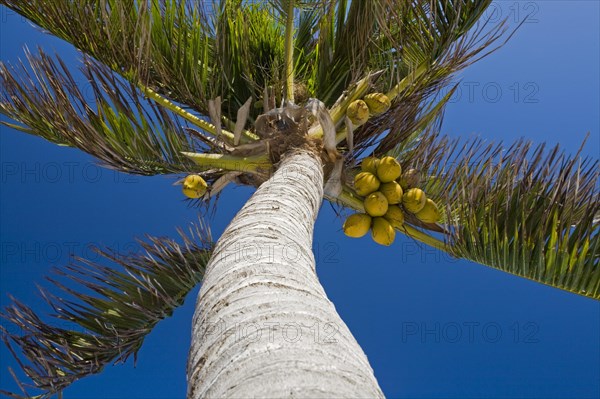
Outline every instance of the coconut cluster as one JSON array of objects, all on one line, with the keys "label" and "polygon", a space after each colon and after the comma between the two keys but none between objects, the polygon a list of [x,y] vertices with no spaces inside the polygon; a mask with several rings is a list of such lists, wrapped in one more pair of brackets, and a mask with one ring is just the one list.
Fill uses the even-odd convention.
[{"label": "coconut cluster", "polygon": [[367,122],[370,116],[375,116],[385,112],[391,107],[391,101],[384,93],[371,93],[366,95],[361,99],[356,100],[350,103],[346,111],[346,115],[350,120],[354,126],[359,126]]},{"label": "coconut cluster", "polygon": [[395,238],[395,229],[400,229],[403,225],[405,212],[413,213],[419,220],[428,223],[434,223],[440,220],[441,214],[435,202],[427,198],[423,190],[419,189],[420,177],[418,171],[412,169],[402,172],[401,166],[395,158],[388,156],[382,158],[368,157],[361,162],[361,172],[356,175],[354,181],[354,189],[359,196],[363,197],[365,213],[357,213],[349,216],[344,223],[343,228],[346,235],[355,238],[363,237],[371,230],[372,239],[379,244],[388,246],[392,244]]}]

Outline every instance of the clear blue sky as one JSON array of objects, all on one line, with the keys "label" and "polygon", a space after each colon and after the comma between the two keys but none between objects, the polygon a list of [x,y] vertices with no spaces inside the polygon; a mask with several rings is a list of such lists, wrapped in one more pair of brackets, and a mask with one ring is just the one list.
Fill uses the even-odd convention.
[{"label": "clear blue sky", "polygon": [[[385,394],[391,398],[600,398],[600,303],[465,261],[456,261],[432,249],[422,248],[402,237],[390,248],[378,247],[368,239],[354,240],[345,237],[340,230],[341,222],[328,204],[324,204],[316,227],[315,242],[318,274],[327,292],[369,358]],[[126,251],[133,248],[133,238],[145,234],[175,236],[175,228],[196,219],[196,210],[187,207],[171,177],[132,177],[96,167],[93,159],[73,149],[63,148],[3,127],[0,136],[1,175],[0,302],[5,307],[8,292],[39,310],[46,310],[34,286],[42,282],[51,265],[66,264],[70,254],[89,255],[87,244],[107,246]],[[560,143],[569,153],[576,151],[587,131],[592,135],[583,153],[596,157],[600,156],[599,3],[595,1],[504,1],[493,4],[496,11],[513,22],[532,12],[534,20],[524,25],[504,48],[460,74],[460,92],[448,108],[442,131],[453,136],[477,134],[491,140],[501,139],[510,142],[524,135],[537,142]],[[67,390],[65,398],[183,398],[185,394],[185,368],[196,289],[174,316],[160,323],[141,349],[135,369],[132,362],[107,369],[103,374],[82,380]],[[23,56],[23,45],[63,54],[69,65],[74,65],[78,55],[66,44],[42,33],[5,8],[0,8],[1,60],[10,63]],[[233,188],[227,190],[211,223],[216,238],[249,195],[249,188]],[[12,390],[17,388],[5,368],[18,368],[3,345],[0,349],[0,388]]]}]

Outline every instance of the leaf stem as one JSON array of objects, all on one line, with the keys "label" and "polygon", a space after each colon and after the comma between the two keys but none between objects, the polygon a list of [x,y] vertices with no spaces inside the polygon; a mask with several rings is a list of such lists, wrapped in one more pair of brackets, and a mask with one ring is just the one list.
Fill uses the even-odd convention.
[{"label": "leaf stem", "polygon": [[294,61],[293,63],[294,47],[293,39],[294,33],[294,0],[288,0],[287,19],[285,33],[285,70],[286,76],[285,93],[286,101],[290,103],[294,103]]},{"label": "leaf stem", "polygon": [[385,95],[391,100],[395,98],[411,84],[417,79],[425,72],[427,71],[428,67],[428,63],[425,62],[417,67],[417,69],[410,73],[406,76]]},{"label": "leaf stem", "polygon": [[271,169],[272,165],[267,154],[245,157],[240,157],[226,154],[198,153],[182,152],[182,154],[194,161],[198,165],[204,169],[222,169],[232,171],[237,171],[247,173],[259,173],[267,171]]},{"label": "leaf stem", "polygon": [[[139,85],[140,88],[145,95],[164,107],[196,126],[216,137],[217,134],[216,127],[212,124],[190,113],[166,98],[157,93],[153,90],[140,84]],[[248,143],[249,142],[255,141],[259,138],[250,132],[245,131],[245,136],[242,136],[242,142]],[[222,129],[221,134],[225,138],[228,143],[232,144],[234,137],[233,133],[226,130]]]}]

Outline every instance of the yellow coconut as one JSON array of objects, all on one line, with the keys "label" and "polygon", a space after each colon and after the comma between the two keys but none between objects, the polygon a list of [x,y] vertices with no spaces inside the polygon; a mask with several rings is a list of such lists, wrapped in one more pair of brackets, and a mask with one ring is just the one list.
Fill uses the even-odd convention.
[{"label": "yellow coconut", "polygon": [[421,189],[415,188],[411,188],[404,193],[402,199],[402,204],[407,211],[412,213],[416,213],[423,209],[425,205],[427,199],[425,193]]},{"label": "yellow coconut", "polygon": [[343,228],[345,234],[350,237],[357,238],[362,237],[368,233],[371,223],[372,219],[369,215],[362,213],[357,213],[350,216],[344,221]]},{"label": "yellow coconut", "polygon": [[435,202],[430,199],[427,199],[425,204],[423,208],[414,215],[420,220],[427,223],[435,223],[440,220],[441,216],[441,212]]},{"label": "yellow coconut", "polygon": [[185,179],[182,186],[182,190],[185,195],[190,198],[199,198],[205,194],[208,186],[205,180],[201,176],[197,175],[188,175]]},{"label": "yellow coconut", "polygon": [[418,187],[420,183],[420,173],[415,169],[409,169],[403,173],[399,180],[399,182],[403,190],[406,190],[410,188]]},{"label": "yellow coconut", "polygon": [[391,156],[387,156],[382,158],[377,166],[377,176],[382,183],[392,182],[401,176],[401,167],[397,160]]},{"label": "yellow coconut", "polygon": [[372,238],[377,244],[388,246],[392,244],[395,238],[395,231],[391,224],[385,219],[381,217],[376,217],[373,219],[372,230]]},{"label": "yellow coconut", "polygon": [[389,204],[398,204],[401,202],[403,191],[400,185],[395,181],[393,181],[388,183],[384,183],[380,185],[379,190],[386,198]]},{"label": "yellow coconut", "polygon": [[401,228],[404,222],[404,214],[400,207],[395,205],[391,205],[393,206],[389,206],[388,210],[383,217],[395,228]]},{"label": "yellow coconut", "polygon": [[380,192],[374,192],[366,197],[364,201],[364,208],[368,214],[374,217],[383,216],[387,212],[388,208],[388,204],[387,200],[384,195]]},{"label": "yellow coconut", "polygon": [[376,175],[377,171],[377,166],[379,163],[379,159],[375,157],[367,157],[362,160],[361,165],[361,170],[364,172],[368,172],[374,174],[372,175]]},{"label": "yellow coconut", "polygon": [[369,116],[369,109],[366,103],[362,100],[356,100],[349,104],[347,109],[346,114],[354,126],[359,126],[363,124],[368,120]]},{"label": "yellow coconut", "polygon": [[376,115],[386,112],[390,108],[391,102],[389,98],[385,94],[381,93],[371,93],[366,95],[363,99],[367,105],[371,114]]},{"label": "yellow coconut", "polygon": [[367,172],[362,172],[355,175],[354,185],[356,193],[361,196],[365,196],[378,190],[380,186],[380,182],[378,178],[374,174]]}]

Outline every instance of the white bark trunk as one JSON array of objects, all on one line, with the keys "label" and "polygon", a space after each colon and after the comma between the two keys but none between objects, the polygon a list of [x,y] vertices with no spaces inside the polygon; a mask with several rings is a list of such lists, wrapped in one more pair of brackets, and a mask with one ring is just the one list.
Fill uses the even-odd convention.
[{"label": "white bark trunk", "polygon": [[188,364],[188,398],[281,398],[285,397],[316,398],[375,398],[383,396],[365,355],[327,297],[317,278],[312,247],[313,227],[323,196],[323,176],[321,161],[308,152],[300,151],[286,157],[273,177],[259,188],[231,222],[219,240],[207,269],[199,295],[193,320],[192,344]]}]

